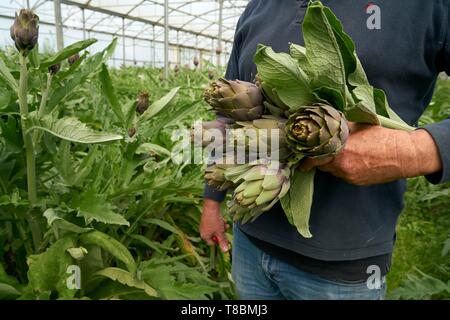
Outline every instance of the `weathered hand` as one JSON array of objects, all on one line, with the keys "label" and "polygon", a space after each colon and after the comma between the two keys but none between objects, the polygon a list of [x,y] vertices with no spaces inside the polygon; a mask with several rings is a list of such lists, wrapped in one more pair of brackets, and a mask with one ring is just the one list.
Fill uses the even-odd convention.
[{"label": "weathered hand", "polygon": [[[208,245],[213,245],[218,244],[223,252],[229,251],[229,244],[225,234],[229,226],[225,221],[222,216],[220,210],[220,203],[216,201],[208,199],[204,200],[203,210],[201,218],[200,229],[200,234],[202,239],[207,242]],[[215,239],[217,239],[217,243],[215,243]]]},{"label": "weathered hand", "polygon": [[337,156],[321,160],[305,159],[299,169],[303,171],[307,171],[315,167],[322,171],[328,172],[352,184],[359,185],[369,185],[385,183],[399,179],[431,174],[441,170],[442,165],[437,146],[429,133],[425,130],[417,130],[413,132],[394,130],[372,125],[349,123],[351,133],[344,149]]}]

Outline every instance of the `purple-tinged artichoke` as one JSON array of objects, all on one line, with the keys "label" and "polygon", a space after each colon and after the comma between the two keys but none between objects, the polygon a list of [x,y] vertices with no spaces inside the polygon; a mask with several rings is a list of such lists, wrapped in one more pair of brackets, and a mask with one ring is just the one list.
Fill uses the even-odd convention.
[{"label": "purple-tinged artichoke", "polygon": [[286,131],[287,141],[291,149],[300,156],[316,158],[332,156],[338,154],[345,145],[349,134],[349,130],[348,123],[343,114],[331,106],[323,104],[318,104],[301,108],[290,116],[286,124]]},{"label": "purple-tinged artichoke", "polygon": [[13,40],[18,51],[24,56],[28,55],[29,52],[34,48],[37,43],[39,34],[39,18],[32,10],[26,9],[21,9],[19,15],[16,13],[14,22],[10,29],[10,35]]},{"label": "purple-tinged artichoke", "polygon": [[234,81],[229,81],[224,79],[220,79],[217,81],[212,83],[210,88],[204,92],[204,98],[206,102],[212,106],[219,115],[222,115],[237,121],[250,121],[261,118],[264,109],[262,104],[263,98],[260,89],[255,84],[238,80]]},{"label": "purple-tinged artichoke", "polygon": [[149,94],[150,93],[143,91],[138,94],[136,105],[136,112],[140,114],[141,115],[148,109],[150,104],[149,99]]}]

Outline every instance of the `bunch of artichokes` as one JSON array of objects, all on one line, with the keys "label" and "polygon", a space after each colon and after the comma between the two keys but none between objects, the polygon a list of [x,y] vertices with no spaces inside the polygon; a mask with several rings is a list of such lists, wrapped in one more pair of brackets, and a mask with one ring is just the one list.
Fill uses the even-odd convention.
[{"label": "bunch of artichokes", "polygon": [[[315,168],[306,173],[295,169],[306,158],[324,158],[336,155],[345,147],[349,134],[348,120],[384,126],[393,129],[414,130],[397,115],[389,106],[384,92],[371,86],[354,49],[354,45],[332,12],[319,1],[309,3],[302,31],[306,47],[290,44],[290,53],[276,53],[269,47],[260,44],[253,59],[259,71],[254,83],[221,79],[211,84],[204,94],[205,101],[213,107],[217,114],[231,119],[235,122],[227,127],[230,133],[225,141],[235,146],[240,144],[242,148],[234,147],[234,151],[244,150],[245,157],[238,156],[238,160],[244,158],[247,162],[243,164],[239,162],[215,165],[207,169],[206,178],[208,184],[221,190],[234,189],[233,197],[229,204],[229,210],[236,220],[240,220],[244,223],[255,219],[281,199],[281,204],[290,223],[294,224],[302,236],[311,237],[309,230],[309,217],[313,199]],[[278,130],[277,140],[270,134]],[[323,61],[335,61],[335,64],[324,64]],[[336,62],[346,60],[345,66]],[[216,127],[223,129],[223,125],[215,123]],[[260,153],[261,149],[269,151],[265,154]],[[270,168],[275,164],[276,170]]]},{"label": "bunch of artichokes", "polygon": [[[212,84],[204,93],[205,101],[210,104],[220,117],[216,121],[202,123],[203,130],[213,129],[220,130],[225,138],[223,142],[231,144],[236,155],[234,163],[217,163],[207,168],[205,178],[208,185],[221,191],[234,189],[232,200],[228,203],[229,211],[235,219],[244,223],[253,221],[288,193],[290,186],[290,176],[303,157],[318,157],[335,155],[344,147],[349,133],[347,122],[343,114],[330,105],[319,103],[292,110],[278,98],[276,89],[269,86],[257,77],[254,84],[242,81],[231,81],[220,79]],[[192,134],[192,140],[200,141],[204,148],[210,143],[202,130],[200,138]],[[238,145],[243,146],[245,163],[240,162],[236,159],[242,159],[238,152]]]}]

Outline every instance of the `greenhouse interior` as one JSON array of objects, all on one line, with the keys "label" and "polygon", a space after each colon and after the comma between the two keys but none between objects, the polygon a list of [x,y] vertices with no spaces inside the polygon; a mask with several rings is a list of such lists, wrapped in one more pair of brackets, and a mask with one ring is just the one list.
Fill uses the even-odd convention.
[{"label": "greenhouse interior", "polygon": [[40,16],[40,37],[43,41],[42,49],[55,50],[84,39],[93,38],[99,40],[91,49],[92,53],[103,47],[115,37],[118,37],[118,48],[110,62],[113,66],[131,65],[173,68],[176,65],[181,66],[190,65],[195,56],[201,61],[205,60],[217,65],[225,65],[230,53],[236,24],[248,1],[244,0],[216,1],[204,1],[124,0],[81,0],[69,1],[65,0],[55,1],[43,0],[9,1],[0,3],[0,46],[9,43],[9,26],[13,20],[15,12],[22,8],[31,8]]},{"label": "greenhouse interior", "polygon": [[[412,14],[393,1],[362,1],[360,6],[349,6],[350,1],[255,0],[1,0],[0,5],[0,300],[271,300],[450,300],[450,118],[449,43],[432,37],[448,21],[425,27],[426,32],[394,34],[386,26],[389,22],[398,26],[395,16],[400,10],[410,29],[423,26],[422,11],[411,5]],[[263,305],[245,304],[227,315],[265,315]],[[200,310],[183,304],[163,310],[175,318]],[[423,0],[418,8],[436,2]]]}]

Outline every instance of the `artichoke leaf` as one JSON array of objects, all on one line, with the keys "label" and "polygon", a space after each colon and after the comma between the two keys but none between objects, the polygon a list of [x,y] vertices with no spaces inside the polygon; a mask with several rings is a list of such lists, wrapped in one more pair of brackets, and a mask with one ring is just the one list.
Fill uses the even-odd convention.
[{"label": "artichoke leaf", "polygon": [[296,171],[293,176],[291,181],[292,185],[289,192],[289,205],[292,217],[293,224],[301,235],[306,238],[311,238],[312,235],[309,229],[309,223],[314,191],[314,186],[315,168],[307,172]]}]

